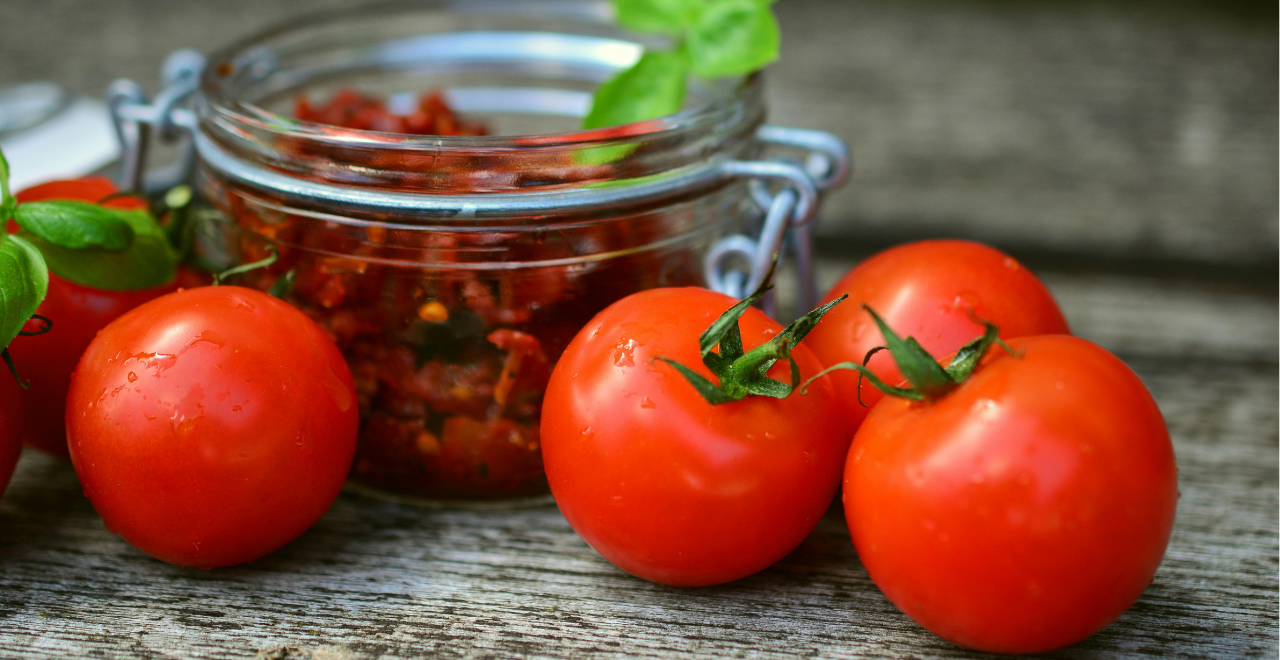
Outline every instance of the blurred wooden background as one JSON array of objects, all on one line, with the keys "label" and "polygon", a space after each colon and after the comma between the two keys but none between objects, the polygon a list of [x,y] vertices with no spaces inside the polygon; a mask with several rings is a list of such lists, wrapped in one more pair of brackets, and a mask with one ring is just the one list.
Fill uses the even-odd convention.
[{"label": "blurred wooden background", "polygon": [[[997,244],[1027,259],[1086,258],[1107,267],[1236,272],[1275,289],[1277,262],[1277,6],[1245,0],[1230,2],[935,0],[786,0],[777,5],[784,30],[783,60],[772,68],[769,84],[773,122],[832,131],[846,139],[856,151],[854,183],[831,199],[819,228],[827,253],[862,254],[892,242],[928,236],[972,237]],[[35,79],[56,80],[81,93],[100,95],[113,77],[131,77],[153,89],[163,55],[182,46],[209,51],[283,18],[313,9],[351,4],[345,0],[6,0],[0,4],[0,85]]]}]

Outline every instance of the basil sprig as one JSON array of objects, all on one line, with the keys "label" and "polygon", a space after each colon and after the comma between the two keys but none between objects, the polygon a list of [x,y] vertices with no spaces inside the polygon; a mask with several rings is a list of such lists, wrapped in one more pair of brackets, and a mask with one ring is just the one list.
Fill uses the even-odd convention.
[{"label": "basil sprig", "polygon": [[773,0],[614,0],[617,20],[623,27],[640,32],[668,34],[675,46],[669,50],[647,50],[636,64],[607,81],[596,91],[590,111],[583,121],[583,128],[590,129],[641,121],[678,112],[683,104],[690,75],[705,79],[743,75],[764,67],[778,58],[780,32],[771,8]]},{"label": "basil sprig", "polygon": [[180,255],[171,245],[165,229],[149,211],[112,208],[81,201],[46,201],[19,203],[9,194],[7,161],[0,168],[0,222],[14,221],[19,228],[18,234],[9,236],[42,254],[41,268],[45,267],[59,277],[81,285],[110,290],[135,290],[163,285],[173,280]]},{"label": "basil sprig", "polygon": [[[0,352],[7,351],[7,346],[17,336],[25,324],[34,314],[46,295],[48,284],[48,273],[45,261],[39,251],[23,238],[0,231]],[[8,163],[0,152],[0,212],[7,216],[12,213],[16,206],[10,194],[8,183]],[[6,352],[3,359],[9,362]]]}]

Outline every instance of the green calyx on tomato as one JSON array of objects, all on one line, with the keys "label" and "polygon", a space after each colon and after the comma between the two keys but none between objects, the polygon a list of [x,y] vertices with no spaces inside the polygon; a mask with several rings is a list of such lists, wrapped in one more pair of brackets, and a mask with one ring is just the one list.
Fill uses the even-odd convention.
[{"label": "green calyx on tomato", "polygon": [[[719,384],[713,383],[685,365],[661,356],[655,358],[669,364],[688,380],[707,402],[714,405],[736,402],[753,395],[784,399],[797,389],[800,383],[800,370],[790,350],[803,339],[828,311],[848,296],[843,296],[804,315],[766,342],[748,351],[744,351],[739,323],[740,317],[771,288],[772,268],[763,284],[751,295],[731,307],[699,336],[701,360],[719,380]],[[788,360],[790,367],[790,384],[767,377],[768,372],[779,360]]]},{"label": "green calyx on tomato", "polygon": [[584,130],[637,122],[675,113],[683,106],[689,75],[707,79],[722,78],[748,74],[776,60],[779,52],[780,31],[771,7],[773,0],[613,0],[618,22],[622,27],[640,32],[666,34],[675,46],[667,50],[647,50],[635,64],[604,83],[595,93],[591,109],[583,121]]},{"label": "green calyx on tomato", "polygon": [[[47,269],[58,276],[78,284],[106,290],[137,290],[163,285],[174,278],[181,255],[171,244],[166,230],[149,211],[117,208],[81,201],[55,200],[20,203],[10,194],[8,183],[8,164],[4,162],[0,175],[0,221],[7,223],[12,219],[20,230],[6,238],[38,250]],[[13,336],[0,332],[0,339]]]},{"label": "green calyx on tomato", "polygon": [[[940,397],[956,388],[970,376],[990,347],[996,344],[1014,356],[1013,350],[998,337],[998,329],[993,323],[982,321],[985,328],[984,334],[961,347],[946,368],[937,361],[912,337],[901,339],[869,305],[862,306],[873,317],[885,340],[885,345],[874,348],[867,353],[862,363],[844,362],[829,367],[806,382],[805,387],[821,376],[836,370],[853,370],[859,373],[858,393],[861,404],[861,382],[864,378],[887,395],[919,401]],[[887,384],[866,366],[872,356],[880,350],[889,351],[911,387],[896,387]]]}]

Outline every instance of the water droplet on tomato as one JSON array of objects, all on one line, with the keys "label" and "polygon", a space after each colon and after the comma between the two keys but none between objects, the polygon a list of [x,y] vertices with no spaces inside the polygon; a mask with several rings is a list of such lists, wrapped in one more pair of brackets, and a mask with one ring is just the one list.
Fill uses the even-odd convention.
[{"label": "water droplet on tomato", "polygon": [[585,427],[581,432],[580,436],[582,440],[587,441],[592,440],[595,434],[591,427]]},{"label": "water droplet on tomato", "polygon": [[136,373],[132,372],[128,372],[127,376],[127,380],[132,383],[133,382],[137,380],[137,376]]},{"label": "water droplet on tomato", "polygon": [[326,367],[326,375],[323,382],[324,387],[330,394],[333,399],[335,404],[340,411],[344,412],[350,409],[354,401],[354,394],[331,368]]},{"label": "water droplet on tomato", "polygon": [[971,407],[971,412],[979,417],[983,421],[991,421],[998,417],[1000,412],[1000,406],[995,400],[987,398],[980,398],[973,403]]},{"label": "water droplet on tomato", "polygon": [[867,323],[859,323],[855,328],[853,337],[855,341],[860,340],[864,335],[867,329]]},{"label": "water droplet on tomato", "polygon": [[656,407],[656,404],[650,399],[647,396],[642,398],[640,405],[641,408],[648,409],[652,409]]},{"label": "water droplet on tomato", "polygon": [[181,438],[186,436],[194,431],[202,418],[202,416],[188,418],[180,413],[175,413],[171,420],[171,425],[175,434]]},{"label": "water droplet on tomato", "polygon": [[629,339],[620,339],[615,346],[614,361],[615,366],[634,366],[634,351],[638,346],[636,341]]},{"label": "water droplet on tomato", "polygon": [[223,336],[216,332],[211,330],[204,330],[199,335],[188,342],[187,347],[193,346],[194,344],[202,342],[210,343],[220,347],[224,346],[227,341]]}]

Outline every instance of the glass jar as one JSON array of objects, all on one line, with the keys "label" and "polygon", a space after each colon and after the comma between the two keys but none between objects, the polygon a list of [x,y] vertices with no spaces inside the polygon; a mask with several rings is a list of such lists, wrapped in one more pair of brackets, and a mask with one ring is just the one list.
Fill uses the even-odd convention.
[{"label": "glass jar", "polygon": [[[838,139],[765,126],[760,76],[694,84],[684,111],[661,119],[591,131],[576,130],[598,84],[635,61],[648,44],[609,25],[608,2],[512,2],[464,1],[390,4],[319,16],[263,33],[211,57],[194,92],[193,112],[167,120],[193,132],[196,189],[228,220],[207,231],[197,249],[206,261],[254,261],[278,251],[274,265],[242,276],[241,285],[277,290],[326,329],[348,359],[360,398],[361,428],[352,481],[401,495],[438,499],[520,498],[548,492],[539,452],[539,408],[549,372],[573,335],[606,305],[633,292],[655,287],[715,284],[737,295],[761,269],[750,263],[733,271],[733,260],[758,261],[763,249],[781,250],[785,228],[809,220],[817,201],[817,189],[842,178]],[[320,98],[347,87],[391,100],[439,89],[457,112],[496,133],[487,137],[416,136],[353,130],[298,121],[288,111],[297,94]],[[815,138],[837,152],[817,180],[794,164],[757,160],[769,141],[822,150]],[[149,114],[135,107],[116,111],[127,120],[162,123],[181,93],[165,93],[167,106]],[[776,240],[759,242],[741,233],[777,225]]]}]

